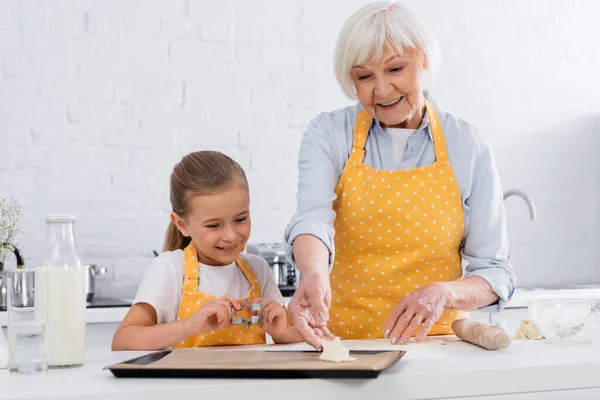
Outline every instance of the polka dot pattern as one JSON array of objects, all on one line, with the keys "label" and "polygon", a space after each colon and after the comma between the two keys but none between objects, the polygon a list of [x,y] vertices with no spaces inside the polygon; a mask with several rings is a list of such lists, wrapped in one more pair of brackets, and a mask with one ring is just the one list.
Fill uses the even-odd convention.
[{"label": "polka dot pattern", "polygon": [[[248,328],[238,325],[231,326],[221,330],[208,332],[197,336],[188,338],[181,342],[172,346],[174,348],[256,344],[266,344],[265,334],[255,323]],[[196,256],[197,252],[194,245],[191,243],[184,251],[184,284],[182,292],[182,298],[178,312],[177,320],[189,318],[208,301],[217,299],[217,297],[198,291],[199,279]],[[236,264],[251,285],[247,298],[252,299],[261,297],[260,286],[253,272],[242,259],[238,257]],[[237,313],[247,319],[250,317],[249,312],[245,310]]]},{"label": "polka dot pattern", "polygon": [[[360,110],[355,123],[353,150],[338,183],[333,208],[336,213],[335,260],[331,274],[332,300],[330,330],[343,339],[383,338],[385,323],[391,311],[405,295],[434,281],[450,281],[462,278],[461,256],[459,252],[464,226],[464,218],[459,189],[448,158],[442,129],[431,105],[426,103],[436,155],[434,164],[407,170],[378,170],[363,164],[364,148],[372,118],[364,111]],[[466,315],[455,310],[445,310],[438,322],[432,328],[430,335],[451,334],[451,322]]]}]

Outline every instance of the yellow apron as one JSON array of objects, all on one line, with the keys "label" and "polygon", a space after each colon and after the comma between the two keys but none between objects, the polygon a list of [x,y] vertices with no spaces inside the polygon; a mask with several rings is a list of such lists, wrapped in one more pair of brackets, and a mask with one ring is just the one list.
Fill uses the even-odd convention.
[{"label": "yellow apron", "polygon": [[[174,348],[233,345],[260,344],[266,344],[265,334],[255,323],[247,328],[241,325],[235,325],[220,330],[208,332],[200,335],[188,338],[179,343],[172,346]],[[190,317],[208,301],[218,299],[217,297],[198,291],[199,279],[198,265],[196,249],[192,241],[184,250],[184,282],[181,301],[177,319],[182,320]],[[261,297],[260,286],[253,272],[240,257],[236,260],[236,264],[251,285],[247,298],[251,300]],[[247,310],[236,313],[245,318],[249,318],[249,314]]]},{"label": "yellow apron", "polygon": [[[377,170],[364,164],[364,148],[371,122],[369,114],[363,110],[358,112],[354,129],[353,149],[338,182],[333,208],[336,212],[335,229],[335,262],[331,273],[332,303],[329,327],[332,333],[344,339],[383,338],[385,323],[391,312],[404,296],[432,282],[457,280],[462,277],[461,257],[459,252],[464,226],[460,191],[449,161],[443,132],[437,116],[431,104],[427,101],[426,108],[435,149],[436,160],[432,165],[406,170]],[[429,335],[452,334],[451,322],[466,315],[459,311],[446,309],[431,330]]]}]

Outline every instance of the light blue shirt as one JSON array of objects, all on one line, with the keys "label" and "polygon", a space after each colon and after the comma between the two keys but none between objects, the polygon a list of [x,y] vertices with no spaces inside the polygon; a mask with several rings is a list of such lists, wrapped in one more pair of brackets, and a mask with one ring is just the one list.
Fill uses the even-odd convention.
[{"label": "light blue shirt", "polygon": [[[497,303],[479,310],[490,312],[501,311],[514,294],[516,278],[508,257],[508,242],[502,189],[491,148],[478,129],[461,119],[442,110],[431,98],[445,136],[450,162],[459,185],[465,218],[464,232],[461,247],[461,256],[468,262],[463,277],[478,276],[486,280],[500,299]],[[358,105],[320,114],[313,120],[303,136],[299,153],[299,176],[297,200],[297,212],[287,226],[284,237],[284,243],[289,260],[293,265],[292,243],[298,235],[309,234],[319,238],[330,251],[330,270],[334,256],[334,221],[336,216],[331,204],[336,198],[334,191],[352,148],[354,123],[358,111],[363,107]],[[429,120],[426,114],[420,127],[409,139],[400,166],[396,165],[391,140],[378,121],[373,121],[365,146],[365,163],[374,168],[386,170],[404,170],[432,164],[435,160],[434,146],[429,126]]]}]

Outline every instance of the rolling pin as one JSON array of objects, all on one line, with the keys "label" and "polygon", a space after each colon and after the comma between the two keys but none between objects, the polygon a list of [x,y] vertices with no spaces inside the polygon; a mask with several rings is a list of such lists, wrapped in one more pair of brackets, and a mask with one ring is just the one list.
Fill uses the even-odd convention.
[{"label": "rolling pin", "polygon": [[484,323],[479,321],[464,318],[453,321],[451,326],[457,337],[463,340],[489,350],[497,350],[509,347],[511,343],[511,338],[502,328]]}]

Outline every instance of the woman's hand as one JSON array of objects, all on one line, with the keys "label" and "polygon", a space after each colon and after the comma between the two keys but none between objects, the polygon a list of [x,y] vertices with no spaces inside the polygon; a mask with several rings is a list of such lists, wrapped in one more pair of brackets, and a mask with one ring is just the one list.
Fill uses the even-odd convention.
[{"label": "woman's hand", "polygon": [[232,307],[238,312],[241,308],[239,302],[230,295],[226,295],[216,300],[208,301],[197,311],[190,317],[184,321],[186,325],[186,336],[189,337],[216,330],[222,329],[231,325],[233,316]]},{"label": "woman's hand", "polygon": [[391,343],[394,344],[398,343],[402,344],[407,343],[417,329],[421,327],[415,339],[418,343],[428,334],[434,324],[441,316],[450,298],[450,294],[446,285],[442,282],[436,282],[421,288],[405,296],[391,313],[385,325],[385,337],[391,337]]},{"label": "woman's hand", "polygon": [[331,305],[331,289],[328,275],[317,271],[312,271],[302,277],[292,299],[289,304],[289,311],[297,331],[307,343],[319,350],[321,349],[321,338],[332,339],[335,337],[329,332],[326,326],[328,319],[328,312]]}]

